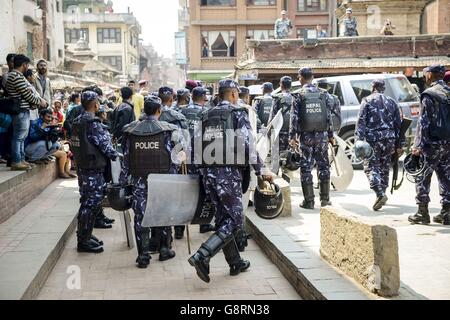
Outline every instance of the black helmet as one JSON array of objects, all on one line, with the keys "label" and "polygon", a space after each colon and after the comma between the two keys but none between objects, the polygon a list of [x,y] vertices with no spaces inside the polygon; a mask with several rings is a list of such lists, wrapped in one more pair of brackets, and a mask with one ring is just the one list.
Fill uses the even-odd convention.
[{"label": "black helmet", "polygon": [[407,180],[413,183],[420,183],[432,170],[431,166],[428,163],[424,155],[422,154],[416,156],[411,153],[405,157],[404,162],[404,169],[406,173]]},{"label": "black helmet", "polygon": [[283,210],[284,202],[280,187],[276,184],[272,184],[272,190],[261,190],[258,184],[254,194],[254,201],[255,211],[258,216],[264,219],[273,219],[279,216]]},{"label": "black helmet", "polygon": [[362,160],[366,160],[370,159],[373,155],[373,150],[369,143],[368,143],[365,141],[358,140],[355,144],[355,150],[354,150],[356,158]]},{"label": "black helmet", "polygon": [[117,211],[125,211],[131,209],[132,199],[132,185],[125,185],[125,186],[118,184],[113,184],[108,186],[107,191],[107,197],[111,208]]},{"label": "black helmet", "polygon": [[284,169],[291,171],[295,171],[299,169],[300,167],[300,161],[301,157],[299,153],[294,150],[290,149],[285,151],[280,154],[280,166]]}]

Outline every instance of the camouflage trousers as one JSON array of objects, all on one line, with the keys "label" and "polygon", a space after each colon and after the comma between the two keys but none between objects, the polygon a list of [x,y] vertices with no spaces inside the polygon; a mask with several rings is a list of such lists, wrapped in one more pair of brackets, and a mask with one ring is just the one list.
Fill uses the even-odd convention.
[{"label": "camouflage trousers", "polygon": [[313,136],[304,135],[300,139],[300,147],[301,155],[300,162],[301,182],[305,184],[312,184],[313,180],[312,171],[315,165],[317,165],[318,173],[318,177],[320,181],[330,181],[330,165],[328,155],[328,141],[323,138],[317,138]]},{"label": "camouflage trousers", "polygon": [[377,195],[383,192],[385,192],[389,185],[389,181],[390,165],[392,160],[392,156],[395,151],[395,140],[390,139],[372,143],[370,143],[373,150],[373,156],[369,159],[364,161],[364,171],[369,181],[370,187]]},{"label": "camouflage trousers", "polygon": [[427,175],[423,179],[420,183],[416,183],[416,204],[425,203],[429,203],[430,199],[429,195],[431,188],[431,182],[433,171],[437,173],[436,174],[438,179],[439,187],[439,191],[441,198],[441,204],[450,204],[450,147],[446,146],[436,146],[436,151],[433,156],[426,157],[433,170]]},{"label": "camouflage trousers", "polygon": [[203,178],[203,182],[207,196],[211,198],[212,203],[215,208],[215,218],[216,230],[228,235],[233,234],[243,226],[242,186],[242,176],[238,169],[224,168],[206,169]]},{"label": "camouflage trousers", "polygon": [[80,198],[80,207],[78,215],[78,228],[82,230],[78,230],[80,237],[84,234],[86,234],[92,231],[94,220],[98,212],[100,212],[106,189],[106,183],[104,178],[104,174],[102,170],[90,170],[78,169],[78,178]]}]

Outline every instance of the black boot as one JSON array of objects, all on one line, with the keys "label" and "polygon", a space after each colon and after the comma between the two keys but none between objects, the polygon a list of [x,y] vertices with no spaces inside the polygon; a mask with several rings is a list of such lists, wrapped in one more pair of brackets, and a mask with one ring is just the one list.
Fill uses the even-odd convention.
[{"label": "black boot", "polygon": [[96,209],[95,216],[95,221],[94,228],[99,229],[108,229],[112,228],[112,225],[104,220],[103,209],[100,207]]},{"label": "black boot", "polygon": [[92,235],[91,234],[91,239],[96,242],[100,245],[103,246],[103,244],[104,244],[102,240],[98,239],[96,236]]},{"label": "black boot", "polygon": [[321,207],[329,206],[333,204],[330,201],[330,189],[331,183],[330,185],[330,180],[326,180],[324,181],[320,181],[319,186],[320,199],[321,203]]},{"label": "black boot", "polygon": [[199,231],[201,234],[215,231],[215,227],[211,224],[203,224],[205,225],[200,225],[200,229]]},{"label": "black boot", "polygon": [[433,222],[441,224],[444,224],[444,219],[446,215],[450,215],[450,204],[444,204],[441,211],[438,215],[433,218]]},{"label": "black boot", "polygon": [[188,259],[191,266],[195,267],[197,274],[203,281],[208,283],[210,282],[209,273],[209,265],[210,259],[214,256],[225,246],[231,241],[235,239],[232,234],[228,236],[221,232],[217,231],[207,239],[201,246],[195,254]]},{"label": "black boot", "polygon": [[244,252],[246,247],[248,246],[248,239],[251,239],[251,235],[247,234],[244,230],[245,229],[238,229],[235,233],[235,241],[238,248],[239,252]]},{"label": "black boot", "polygon": [[386,195],[384,191],[376,191],[376,195],[377,197],[373,206],[373,210],[376,211],[380,210],[386,204],[388,200],[388,198]]},{"label": "black boot", "polygon": [[78,214],[77,240],[77,251],[79,252],[96,253],[100,253],[104,251],[103,247],[99,243],[92,239],[92,232],[95,216],[93,211],[90,216],[86,216],[82,217]]},{"label": "black boot", "polygon": [[159,227],[152,227],[151,229],[151,233],[150,244],[149,249],[150,253],[157,253],[160,251],[161,239],[161,228]]},{"label": "black boot", "polygon": [[174,227],[175,233],[175,239],[178,239],[179,240],[183,238],[185,229],[185,228],[184,224],[183,226],[176,226]]},{"label": "black boot", "polygon": [[106,224],[113,224],[115,221],[115,219],[111,219],[107,217],[104,213],[104,212],[103,208],[101,208],[98,214],[99,217],[98,218],[103,220]]},{"label": "black boot", "polygon": [[302,183],[302,189],[304,197],[304,200],[303,203],[299,206],[305,209],[314,209],[314,193],[313,184]]},{"label": "black boot", "polygon": [[246,270],[250,267],[250,262],[242,259],[239,252],[237,243],[236,242],[234,238],[233,240],[229,241],[223,248],[223,252],[225,256],[225,258],[230,267],[230,276],[235,276]]},{"label": "black boot", "polygon": [[150,228],[141,228],[140,232],[139,233],[139,238],[138,240],[138,235],[136,235],[136,240],[138,252],[138,256],[136,260],[137,266],[139,268],[147,268],[150,263],[151,256],[150,255],[149,249],[150,245]]},{"label": "black boot", "polygon": [[165,228],[161,230],[161,239],[159,261],[165,261],[171,259],[175,257],[175,251],[171,250],[171,244],[173,240],[172,235],[172,231],[171,227],[163,227]]},{"label": "black boot", "polygon": [[430,218],[429,214],[428,205],[427,203],[423,203],[418,205],[418,210],[416,214],[408,217],[408,221],[412,223],[413,224],[429,224],[430,222]]}]

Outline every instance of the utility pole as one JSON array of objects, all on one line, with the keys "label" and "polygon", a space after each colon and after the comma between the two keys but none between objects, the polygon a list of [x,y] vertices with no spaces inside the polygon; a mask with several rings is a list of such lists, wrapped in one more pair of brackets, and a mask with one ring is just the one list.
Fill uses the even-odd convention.
[{"label": "utility pole", "polygon": [[42,34],[43,38],[42,42],[43,50],[43,60],[44,58],[47,62],[49,58],[48,56],[47,43],[47,0],[41,0],[42,18]]}]

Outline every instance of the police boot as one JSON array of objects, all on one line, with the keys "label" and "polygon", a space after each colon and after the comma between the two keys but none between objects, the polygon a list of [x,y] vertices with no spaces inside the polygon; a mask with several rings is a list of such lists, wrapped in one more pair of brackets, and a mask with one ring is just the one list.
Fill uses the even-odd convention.
[{"label": "police boot", "polygon": [[95,210],[95,219],[94,228],[99,229],[108,229],[112,228],[112,225],[104,220],[103,210],[101,207],[100,207]]},{"label": "police boot", "polygon": [[448,214],[450,219],[450,204],[444,204],[441,211],[438,215],[433,218],[433,222],[441,224],[444,224],[444,217]]},{"label": "police boot", "polygon": [[171,227],[165,227],[165,228],[161,230],[161,236],[159,261],[165,261],[171,259],[175,257],[175,251],[171,250],[171,244],[173,240],[172,235],[172,231]]},{"label": "police boot", "polygon": [[428,204],[424,203],[418,205],[418,210],[416,214],[408,217],[408,221],[412,223],[413,224],[428,224],[430,223],[430,219],[428,207]]},{"label": "police boot", "polygon": [[221,232],[217,231],[207,239],[201,246],[195,254],[188,259],[191,266],[195,267],[197,274],[201,280],[208,283],[210,282],[209,271],[210,270],[209,265],[210,259],[214,256],[225,246],[231,241],[235,239],[232,234],[227,236]]},{"label": "police boot", "polygon": [[250,262],[242,259],[239,252],[238,246],[234,238],[233,240],[229,241],[223,248],[223,252],[226,260],[230,267],[230,276],[235,276],[246,270],[250,267]]},{"label": "police boot", "polygon": [[320,199],[321,203],[321,207],[323,207],[332,205],[332,203],[330,201],[330,189],[331,183],[330,185],[330,180],[323,180],[325,181],[320,181],[319,186]]},{"label": "police boot", "polygon": [[175,233],[175,239],[178,239],[179,240],[183,238],[185,229],[185,228],[184,224],[183,226],[176,226],[174,227]]},{"label": "police boot", "polygon": [[302,189],[304,197],[304,200],[303,203],[299,206],[305,209],[314,209],[314,193],[313,184],[302,183]]},{"label": "police boot", "polygon": [[140,237],[140,241],[136,235],[136,240],[138,252],[138,256],[136,260],[137,266],[139,268],[147,268],[147,267],[150,263],[151,256],[150,255],[149,249],[150,245],[150,228],[142,228],[139,233],[139,239]]},{"label": "police boot", "polygon": [[205,225],[200,225],[200,231],[199,231],[201,234],[215,231],[215,227],[211,224],[203,224]]},{"label": "police boot", "polygon": [[385,193],[386,192],[380,191],[376,193],[377,197],[373,206],[373,210],[376,211],[380,210],[386,204],[388,200],[388,198]]},{"label": "police boot", "polygon": [[244,230],[245,229],[238,229],[235,233],[235,241],[238,248],[239,252],[244,252],[246,247],[248,246],[248,239],[251,239],[251,235],[247,234]]},{"label": "police boot", "polygon": [[160,251],[161,239],[161,228],[159,227],[152,227],[151,230],[151,235],[149,249],[150,253],[157,253]]},{"label": "police boot", "polygon": [[81,217],[80,213],[78,218],[77,237],[77,251],[79,252],[96,253],[100,253],[104,251],[102,246],[95,240],[91,239],[92,235],[92,229],[95,218],[93,214],[91,216],[80,218]]},{"label": "police boot", "polygon": [[102,209],[101,207],[99,214],[97,215],[99,215],[99,219],[101,219],[107,224],[113,224],[115,221],[115,219],[111,219],[107,217],[104,213],[103,207]]}]

